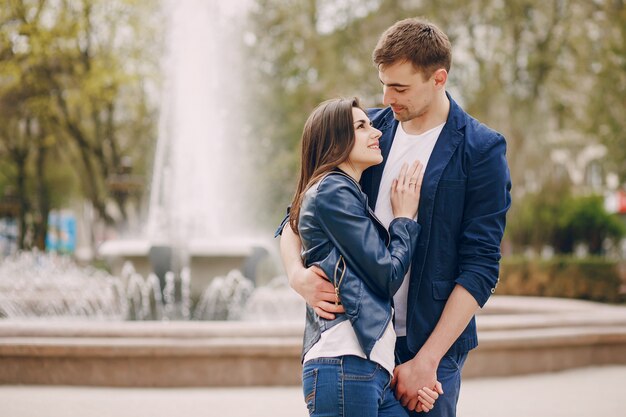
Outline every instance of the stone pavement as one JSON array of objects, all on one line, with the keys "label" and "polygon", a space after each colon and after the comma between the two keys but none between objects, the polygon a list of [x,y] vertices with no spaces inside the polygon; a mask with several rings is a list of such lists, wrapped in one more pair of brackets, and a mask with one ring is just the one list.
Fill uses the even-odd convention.
[{"label": "stone pavement", "polygon": [[[174,417],[303,417],[307,415],[299,388],[294,387],[239,388],[126,388],[79,387],[57,386],[0,386],[0,416],[5,417]],[[622,417],[626,415],[626,365],[576,369],[553,373],[497,378],[482,378],[466,380],[463,385],[458,417]]]}]

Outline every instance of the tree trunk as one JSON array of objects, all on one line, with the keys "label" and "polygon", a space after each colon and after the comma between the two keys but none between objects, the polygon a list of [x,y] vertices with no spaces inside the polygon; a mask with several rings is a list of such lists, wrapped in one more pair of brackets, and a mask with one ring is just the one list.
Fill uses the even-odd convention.
[{"label": "tree trunk", "polygon": [[15,152],[14,156],[17,169],[17,176],[16,180],[19,212],[18,213],[18,223],[19,227],[17,243],[19,251],[26,249],[26,241],[25,239],[27,231],[27,222],[26,220],[28,212],[28,203],[26,185],[26,155],[22,152]]},{"label": "tree trunk", "polygon": [[39,219],[35,224],[35,230],[34,243],[41,251],[45,250],[46,237],[48,226],[48,218],[50,210],[50,202],[48,186],[45,181],[45,165],[47,154],[47,149],[45,148],[44,139],[45,135],[42,134],[37,137],[37,145],[36,170],[35,174],[36,178],[36,184],[38,208]]}]

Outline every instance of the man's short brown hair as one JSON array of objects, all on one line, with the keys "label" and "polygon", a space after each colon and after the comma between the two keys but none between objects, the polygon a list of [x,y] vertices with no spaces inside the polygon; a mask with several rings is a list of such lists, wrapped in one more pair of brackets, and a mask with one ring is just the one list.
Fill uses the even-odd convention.
[{"label": "man's short brown hair", "polygon": [[397,22],[382,34],[373,53],[373,61],[378,68],[384,66],[406,61],[412,63],[416,69],[422,72],[427,79],[438,69],[443,67],[449,73],[451,64],[451,44],[446,34],[433,24],[425,20],[417,18],[409,18]]}]

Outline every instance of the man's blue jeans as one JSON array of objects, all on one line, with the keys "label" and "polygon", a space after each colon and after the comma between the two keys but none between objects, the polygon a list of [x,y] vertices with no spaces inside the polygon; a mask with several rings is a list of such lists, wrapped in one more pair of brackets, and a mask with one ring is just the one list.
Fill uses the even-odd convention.
[{"label": "man's blue jeans", "polygon": [[318,358],[305,362],[303,369],[303,390],[306,404],[311,416],[325,417],[408,417],[407,413],[394,396],[389,386],[391,378],[388,372],[375,362],[354,356],[343,356],[334,358]]},{"label": "man's blue jeans", "polygon": [[[411,417],[455,417],[457,404],[459,396],[461,383],[461,372],[468,354],[466,353],[456,355],[445,355],[441,360],[437,372],[437,378],[441,382],[444,394],[439,397],[435,404],[434,408],[426,414],[413,412],[409,413]],[[414,358],[415,354],[408,349],[406,337],[398,337],[396,343],[396,354],[400,364]]]}]

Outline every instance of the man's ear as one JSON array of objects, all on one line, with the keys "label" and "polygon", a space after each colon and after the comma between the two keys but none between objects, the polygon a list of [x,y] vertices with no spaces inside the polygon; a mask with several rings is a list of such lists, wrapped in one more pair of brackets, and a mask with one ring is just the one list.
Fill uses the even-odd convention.
[{"label": "man's ear", "polygon": [[444,68],[440,68],[433,73],[433,78],[435,82],[435,87],[444,88],[447,81],[448,74],[446,70]]}]

